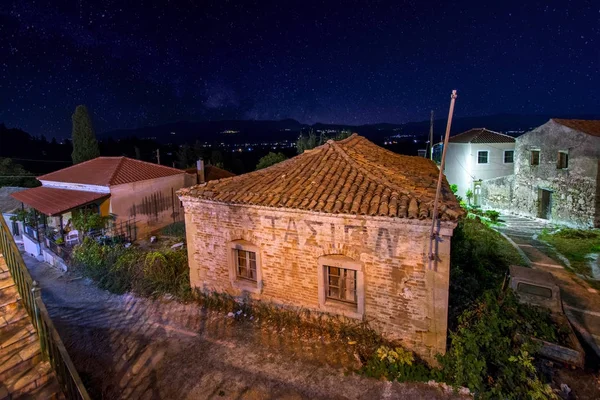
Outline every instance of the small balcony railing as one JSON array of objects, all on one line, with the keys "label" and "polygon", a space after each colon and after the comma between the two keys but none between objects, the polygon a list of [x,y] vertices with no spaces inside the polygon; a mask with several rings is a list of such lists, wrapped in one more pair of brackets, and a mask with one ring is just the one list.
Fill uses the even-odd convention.
[{"label": "small balcony railing", "polygon": [[25,225],[24,228],[24,232],[30,237],[36,240],[39,240],[39,233],[37,229],[29,225]]}]

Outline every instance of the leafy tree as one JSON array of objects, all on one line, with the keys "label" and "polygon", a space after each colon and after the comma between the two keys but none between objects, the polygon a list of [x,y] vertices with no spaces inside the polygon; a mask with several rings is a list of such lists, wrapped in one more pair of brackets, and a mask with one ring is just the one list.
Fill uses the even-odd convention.
[{"label": "leafy tree", "polygon": [[187,144],[182,145],[177,152],[177,156],[178,164],[180,168],[186,168],[194,165],[195,161],[195,153],[189,144],[185,143]]},{"label": "leafy tree", "polygon": [[287,158],[284,154],[279,152],[280,153],[269,152],[269,153],[260,159],[256,167],[256,171],[273,165],[283,161],[287,159]]},{"label": "leafy tree", "polygon": [[219,168],[223,168],[223,156],[220,150],[214,150],[211,152],[211,156],[210,158],[211,164]]},{"label": "leafy tree", "polygon": [[33,187],[40,186],[40,183],[35,178],[33,174],[25,170],[20,164],[16,164],[9,158],[0,158],[0,187],[6,186]]},{"label": "leafy tree", "polygon": [[99,147],[87,108],[83,105],[78,105],[72,117],[72,122],[73,126],[72,131],[72,142],[73,146],[72,159],[74,164],[80,163],[100,156]]},{"label": "leafy tree", "polygon": [[337,141],[344,139],[348,137],[352,134],[350,130],[343,130],[338,133],[334,136],[330,138],[323,132],[321,132],[318,138],[313,129],[310,129],[307,136],[301,133],[296,143],[296,147],[298,154],[302,154],[305,150],[309,150],[326,143],[330,139]]}]

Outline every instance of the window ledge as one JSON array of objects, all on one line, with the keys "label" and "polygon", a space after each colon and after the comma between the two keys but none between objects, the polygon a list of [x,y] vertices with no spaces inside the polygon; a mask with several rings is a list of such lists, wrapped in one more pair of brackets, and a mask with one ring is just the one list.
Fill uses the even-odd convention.
[{"label": "window ledge", "polygon": [[240,279],[236,280],[233,280],[231,283],[234,288],[251,293],[257,294],[261,294],[262,292],[262,284],[257,283],[253,283],[249,281],[248,281]]},{"label": "window ledge", "polygon": [[334,300],[328,299],[324,304],[320,305],[320,309],[329,313],[334,314],[342,315],[349,318],[358,319],[363,319],[363,314],[358,312],[357,307],[343,302],[339,302]]}]

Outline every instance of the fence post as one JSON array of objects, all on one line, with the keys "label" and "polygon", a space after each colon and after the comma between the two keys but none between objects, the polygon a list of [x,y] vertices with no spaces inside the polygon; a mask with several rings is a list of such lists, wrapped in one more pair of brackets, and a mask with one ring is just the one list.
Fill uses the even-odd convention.
[{"label": "fence post", "polygon": [[35,316],[35,323],[40,342],[41,352],[44,358],[47,358],[46,347],[46,334],[45,330],[42,325],[42,321],[40,311],[37,304],[37,300],[40,296],[40,289],[38,283],[34,279],[31,291],[33,295],[33,308]]}]

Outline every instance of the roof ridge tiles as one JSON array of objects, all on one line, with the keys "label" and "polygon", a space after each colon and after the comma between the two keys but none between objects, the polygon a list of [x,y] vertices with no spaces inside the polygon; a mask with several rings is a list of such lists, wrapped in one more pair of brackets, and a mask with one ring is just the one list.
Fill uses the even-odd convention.
[{"label": "roof ridge tiles", "polygon": [[108,181],[108,186],[112,185],[116,177],[122,168],[125,157],[123,156],[121,156],[119,162],[113,172]]},{"label": "roof ridge tiles", "polygon": [[[179,190],[177,195],[189,199],[195,198],[222,203],[305,210],[333,214],[348,214],[417,219],[421,220],[432,216],[432,205],[439,169],[430,161],[417,157],[403,156],[378,146],[363,137],[354,134],[340,141],[329,141],[324,144],[290,159],[264,169],[235,177],[227,178]],[[456,220],[461,213],[458,203],[444,180],[444,192],[441,202],[449,207],[440,207],[440,215],[445,220]]]},{"label": "roof ridge tiles", "polygon": [[[401,188],[387,179],[385,178],[379,177],[373,174],[357,162],[337,143],[334,140],[331,145],[341,156],[355,168],[362,173],[368,178],[380,184],[385,185],[398,191],[406,194],[406,190]],[[359,141],[361,138],[356,134],[354,134],[348,138],[344,139],[346,144],[350,139],[356,137]]]}]

